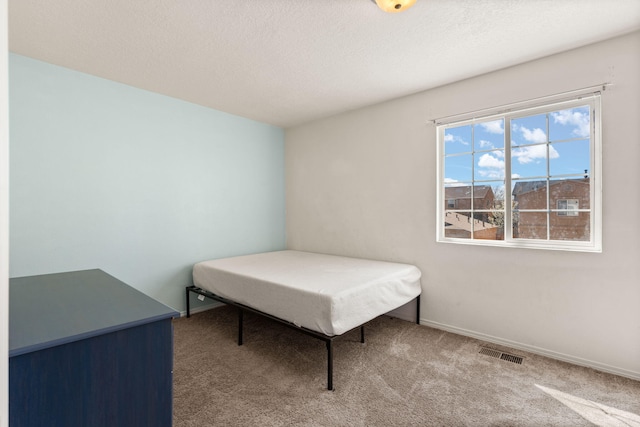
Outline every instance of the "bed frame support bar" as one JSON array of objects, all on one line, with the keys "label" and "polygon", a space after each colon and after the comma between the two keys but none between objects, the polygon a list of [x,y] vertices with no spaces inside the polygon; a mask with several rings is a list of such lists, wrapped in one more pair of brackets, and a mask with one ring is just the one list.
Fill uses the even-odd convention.
[{"label": "bed frame support bar", "polygon": [[328,364],[327,377],[327,386],[328,390],[334,390],[333,385],[333,341],[334,340],[330,339],[326,341],[327,351],[327,360]]},{"label": "bed frame support bar", "polygon": [[190,316],[190,287],[186,287],[186,317],[189,318]]},{"label": "bed frame support bar", "polygon": [[242,308],[238,307],[238,344],[240,347],[243,343],[243,324],[244,312]]}]

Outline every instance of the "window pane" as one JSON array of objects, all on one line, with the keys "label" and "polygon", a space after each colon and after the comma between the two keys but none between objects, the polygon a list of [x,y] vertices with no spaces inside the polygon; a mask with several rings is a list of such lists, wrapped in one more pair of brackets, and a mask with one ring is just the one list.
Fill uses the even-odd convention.
[{"label": "window pane", "polygon": [[494,208],[494,195],[493,188],[489,185],[475,185],[473,189],[473,195],[474,201],[473,206],[474,210],[488,210]]},{"label": "window pane", "polygon": [[549,128],[550,140],[554,141],[563,140],[574,138],[588,138],[590,134],[590,115],[588,106],[583,106],[565,110],[558,111],[550,113]]},{"label": "window pane", "polygon": [[[547,144],[536,145],[517,147],[512,148],[512,178],[543,177],[547,177]],[[557,157],[557,153],[553,147],[549,146],[551,158]]]},{"label": "window pane", "polygon": [[502,240],[504,237],[504,230],[503,225],[504,221],[499,224],[493,222],[500,219],[493,216],[497,213],[494,211],[487,211],[485,212],[474,212],[473,219],[473,235],[474,239],[495,240]]},{"label": "window pane", "polygon": [[565,213],[572,215],[559,215],[560,212],[550,214],[550,223],[551,227],[550,232],[550,239],[555,240],[582,241],[590,241],[590,213],[586,212],[573,212],[569,211]]},{"label": "window pane", "polygon": [[474,127],[474,147],[475,151],[498,149],[504,148],[504,119],[500,119],[498,120],[490,121],[476,124]]},{"label": "window pane", "polygon": [[546,132],[547,126],[547,121],[546,114],[539,115],[531,116],[511,120],[511,133],[512,145],[522,145],[538,143],[544,143],[548,141]]},{"label": "window pane", "polygon": [[484,153],[480,153],[476,154],[476,162],[474,170],[474,178],[477,180],[500,179],[504,179],[505,174],[504,150],[497,150]]},{"label": "window pane", "polygon": [[[590,208],[590,178],[583,179],[559,179],[550,181],[550,205],[552,209],[562,209],[567,210],[586,209]],[[570,213],[574,214],[575,212]]]},{"label": "window pane", "polygon": [[513,230],[513,238],[547,240],[547,218],[548,216],[546,212],[519,212],[514,213]]},{"label": "window pane", "polygon": [[472,176],[473,157],[470,153],[469,155],[449,156],[444,158],[444,175],[445,179],[444,183],[447,184],[459,182],[471,182]]},{"label": "window pane", "polygon": [[445,211],[444,228],[445,237],[454,238],[463,238],[467,239],[471,238],[471,222],[470,213],[466,212],[465,213],[453,211]]},{"label": "window pane", "polygon": [[513,186],[512,191],[513,202],[515,210],[540,209],[547,209],[547,180],[532,180],[530,181],[516,181]]},{"label": "window pane", "polygon": [[493,240],[504,240],[505,210],[495,210],[485,213],[480,213],[487,216],[486,221],[482,224],[476,224],[474,228],[474,238],[478,239]]},{"label": "window pane", "polygon": [[457,185],[446,185],[445,188],[445,210],[471,210],[471,186]]},{"label": "window pane", "polygon": [[444,136],[444,150],[445,154],[453,154],[467,152],[472,152],[472,129],[471,125],[457,127],[445,129]]},{"label": "window pane", "polygon": [[487,212],[479,212],[475,214],[476,221],[474,225],[474,239],[495,240],[504,240],[504,224],[505,214],[504,210],[495,210]]},{"label": "window pane", "polygon": [[490,209],[495,209],[502,210],[506,207],[504,206],[506,194],[505,189],[505,185],[504,181],[498,181],[494,182],[489,182],[485,184],[491,187],[493,194],[493,203]]},{"label": "window pane", "polygon": [[553,176],[571,174],[588,174],[590,167],[590,140],[581,140],[554,144],[550,146],[557,155],[555,157],[551,156],[550,161],[550,175]]}]

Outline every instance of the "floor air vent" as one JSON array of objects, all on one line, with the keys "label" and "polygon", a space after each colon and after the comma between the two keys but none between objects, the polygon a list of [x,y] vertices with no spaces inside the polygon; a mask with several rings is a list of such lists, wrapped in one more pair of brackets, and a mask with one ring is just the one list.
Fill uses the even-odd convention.
[{"label": "floor air vent", "polygon": [[518,364],[522,364],[523,360],[522,357],[502,352],[501,351],[485,347],[481,347],[481,349],[479,353],[485,355],[503,360],[514,363]]}]

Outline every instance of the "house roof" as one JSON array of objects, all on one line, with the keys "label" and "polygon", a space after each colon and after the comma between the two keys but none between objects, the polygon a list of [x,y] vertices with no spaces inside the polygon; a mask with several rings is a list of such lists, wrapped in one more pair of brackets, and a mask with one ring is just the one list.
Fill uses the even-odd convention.
[{"label": "house roof", "polygon": [[[445,187],[445,199],[456,199],[471,198],[471,186],[456,186],[452,187]],[[476,185],[474,191],[474,198],[485,198],[489,192],[493,192],[491,186],[485,185]]]},{"label": "house roof", "polygon": [[458,0],[454,1],[418,0],[412,8],[397,14],[384,13],[370,0],[235,0],[231,1],[133,0],[8,0],[9,50],[18,54],[281,127],[288,127],[443,85],[632,32],[640,29],[640,0],[572,0],[552,1]]},{"label": "house roof", "polygon": [[[534,181],[520,181],[516,182],[512,191],[512,196],[517,196],[534,191],[541,189],[546,189],[546,180],[538,180]],[[588,185],[591,178],[582,178],[580,179],[573,179],[551,180],[550,183],[550,187],[556,186],[562,184],[571,183],[583,185]]]}]

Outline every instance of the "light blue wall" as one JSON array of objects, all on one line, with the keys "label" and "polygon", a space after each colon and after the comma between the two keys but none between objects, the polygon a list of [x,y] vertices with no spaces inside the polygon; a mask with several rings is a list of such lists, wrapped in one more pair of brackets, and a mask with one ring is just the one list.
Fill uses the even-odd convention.
[{"label": "light blue wall", "polygon": [[192,263],[202,260],[285,248],[284,175],[284,133],[282,129],[20,56],[11,53],[10,59],[10,277],[94,268],[100,268],[175,309],[184,310],[184,286],[190,283]]}]

